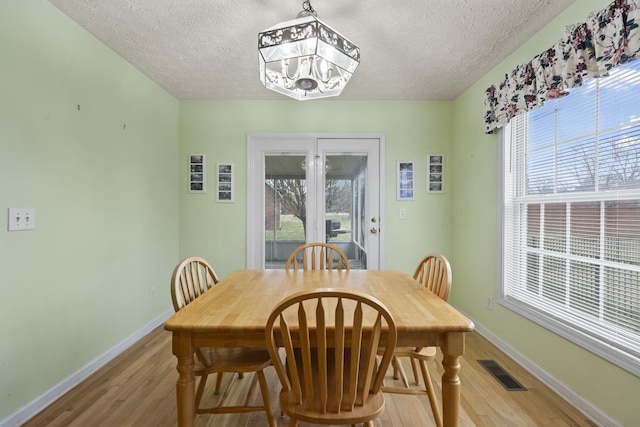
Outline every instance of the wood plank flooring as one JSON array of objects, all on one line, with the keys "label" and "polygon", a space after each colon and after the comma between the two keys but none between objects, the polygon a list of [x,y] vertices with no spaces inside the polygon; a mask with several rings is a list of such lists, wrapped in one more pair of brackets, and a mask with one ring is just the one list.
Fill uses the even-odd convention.
[{"label": "wood plank flooring", "polygon": [[[51,426],[80,427],[90,426],[117,427],[167,427],[176,425],[176,409],[175,384],[177,377],[175,357],[171,353],[171,334],[159,327],[118,357],[26,423],[25,427]],[[461,363],[461,378],[462,386],[460,426],[596,426],[592,422],[528,373],[478,334],[474,332],[467,335],[467,348]],[[385,394],[386,408],[383,414],[376,422],[376,426],[403,427],[421,427],[434,425],[426,396],[414,396]],[[210,415],[197,415],[195,423],[196,427],[250,427],[267,425],[264,413],[257,412],[248,414]],[[520,383],[526,387],[528,391],[508,391],[476,361],[483,359],[494,359]],[[248,375],[236,380],[226,401],[243,401],[252,378]],[[274,370],[270,368],[266,372],[271,391],[274,412],[278,415],[277,396],[279,385]],[[438,363],[431,363],[429,367],[436,386],[436,392],[440,395],[441,355],[437,356]],[[288,418],[277,416],[278,426],[288,426]],[[220,397],[207,390],[204,394],[213,402]],[[261,393],[255,392],[253,399],[259,402]],[[387,384],[391,385],[394,381],[389,372]],[[411,379],[411,370],[407,363],[405,370]],[[216,382],[210,379],[207,389]],[[231,375],[226,375],[225,381],[231,380]],[[300,427],[306,427],[310,424],[300,423]]]}]

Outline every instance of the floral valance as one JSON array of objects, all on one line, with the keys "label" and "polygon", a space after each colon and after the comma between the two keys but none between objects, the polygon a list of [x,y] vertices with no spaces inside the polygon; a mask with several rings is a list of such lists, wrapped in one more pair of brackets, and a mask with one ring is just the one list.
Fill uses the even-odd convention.
[{"label": "floral valance", "polygon": [[618,65],[640,56],[640,0],[616,0],[605,9],[589,16],[586,22],[566,27],[565,36],[549,49],[533,58],[529,63],[520,65],[505,77],[504,81],[493,85],[487,89],[485,103],[485,132],[490,133],[508,123],[510,119],[521,113],[543,105],[546,100],[558,98],[568,94],[567,89],[581,86],[586,78],[606,76],[609,70]]}]

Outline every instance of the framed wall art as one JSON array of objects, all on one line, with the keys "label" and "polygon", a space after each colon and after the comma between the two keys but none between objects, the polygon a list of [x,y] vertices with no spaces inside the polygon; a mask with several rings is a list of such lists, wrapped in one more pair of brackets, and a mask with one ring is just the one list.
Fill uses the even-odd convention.
[{"label": "framed wall art", "polygon": [[427,176],[426,191],[429,193],[442,193],[444,190],[444,154],[427,154]]},{"label": "framed wall art", "polygon": [[397,200],[414,200],[414,161],[397,161]]},{"label": "framed wall art", "polygon": [[216,198],[217,202],[231,203],[234,202],[234,163],[219,163],[217,164],[216,194]]},{"label": "framed wall art", "polygon": [[194,193],[206,193],[206,154],[189,154],[189,192]]}]

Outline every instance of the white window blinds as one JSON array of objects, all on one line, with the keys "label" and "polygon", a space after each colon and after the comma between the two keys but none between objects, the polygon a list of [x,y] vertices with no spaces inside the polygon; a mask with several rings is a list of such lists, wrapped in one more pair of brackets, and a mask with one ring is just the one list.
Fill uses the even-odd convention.
[{"label": "white window blinds", "polygon": [[503,304],[640,376],[640,61],[634,61],[610,70],[610,77],[588,80],[583,87],[572,90],[570,95],[514,118],[504,131],[503,234]]}]

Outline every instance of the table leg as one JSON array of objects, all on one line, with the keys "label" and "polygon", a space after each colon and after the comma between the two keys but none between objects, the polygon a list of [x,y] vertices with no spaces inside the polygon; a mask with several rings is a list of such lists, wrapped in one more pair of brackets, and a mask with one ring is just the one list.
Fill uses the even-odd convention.
[{"label": "table leg", "polygon": [[177,369],[179,376],[176,386],[178,427],[192,427],[195,415],[195,378],[193,374],[193,369],[194,365],[193,356],[194,351],[191,344],[191,335],[175,332],[173,334],[173,353],[177,359]]},{"label": "table leg", "polygon": [[443,423],[444,427],[454,426],[458,426],[459,419],[460,399],[460,382],[459,375],[460,367],[459,358],[464,352],[464,333],[447,333],[442,347],[443,359],[442,363],[444,371],[442,378]]}]

